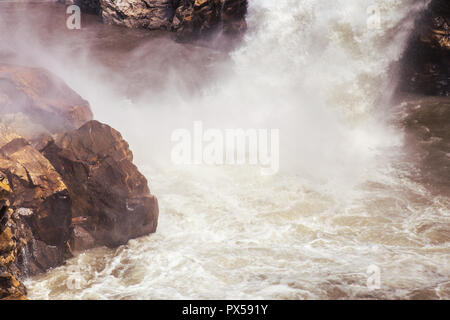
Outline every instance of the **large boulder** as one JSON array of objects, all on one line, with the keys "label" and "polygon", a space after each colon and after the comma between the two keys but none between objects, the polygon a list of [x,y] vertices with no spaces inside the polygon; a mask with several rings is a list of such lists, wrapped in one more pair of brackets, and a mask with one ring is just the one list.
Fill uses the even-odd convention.
[{"label": "large boulder", "polygon": [[150,194],[147,181],[132,162],[133,157],[128,145],[123,139],[119,132],[108,126],[96,121],[90,121],[77,130],[65,134],[54,141],[50,142],[41,152],[48,158],[67,184],[73,204],[73,217],[76,228],[73,244],[74,250],[82,250],[96,245],[117,246],[125,243],[130,239],[145,235],[156,231],[158,216],[158,206],[156,198]]},{"label": "large boulder", "polygon": [[57,0],[58,2],[63,3],[70,5],[74,4],[79,6],[83,12],[85,12],[98,15],[101,14],[101,9],[100,0]]},{"label": "large boulder", "polygon": [[75,252],[101,245],[116,246],[126,243],[130,239],[155,232],[157,226],[158,206],[156,198],[151,195],[145,178],[132,163],[132,154],[127,144],[118,132],[106,125],[92,120],[92,113],[88,103],[72,90],[60,79],[45,70],[0,64],[0,299],[23,299],[27,289],[19,282],[24,276],[36,274],[60,265]]},{"label": "large boulder", "polygon": [[26,235],[25,237],[17,235],[13,237],[18,244],[14,258],[21,254],[28,255],[21,258],[28,263],[18,265],[18,269],[27,274],[35,274],[56,266],[63,262],[66,254],[66,248],[72,233],[71,227],[72,207],[67,188],[60,176],[46,158],[21,137],[16,137],[12,134],[4,135],[0,133],[0,174],[3,184],[9,187],[10,191],[4,204],[4,211],[2,217],[2,227],[0,231],[14,234],[18,232]]},{"label": "large boulder", "polygon": [[59,133],[79,128],[83,124],[93,118],[89,103],[68,87],[63,80],[43,69],[0,64],[0,116],[4,117],[7,114],[22,114],[32,122],[36,127],[40,126],[52,133]]}]

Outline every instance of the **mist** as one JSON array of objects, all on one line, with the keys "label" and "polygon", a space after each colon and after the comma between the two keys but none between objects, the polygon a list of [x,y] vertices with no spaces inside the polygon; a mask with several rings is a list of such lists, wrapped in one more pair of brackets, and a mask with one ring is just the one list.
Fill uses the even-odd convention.
[{"label": "mist", "polygon": [[383,29],[368,29],[366,17],[362,14],[372,1],[349,2],[345,1],[286,1],[255,1],[250,3],[248,18],[249,29],[242,43],[232,53],[220,49],[175,43],[168,34],[147,34],[143,29],[135,32],[112,26],[99,26],[95,16],[83,15],[82,30],[66,30],[65,25],[66,16],[63,6],[54,5],[51,11],[24,11],[17,7],[1,11],[1,29],[12,30],[1,34],[1,55],[16,64],[44,67],[63,78],[71,87],[90,103],[96,118],[117,128],[130,143],[138,164],[165,167],[170,165],[171,133],[178,128],[191,129],[194,121],[201,121],[208,127],[222,129],[236,128],[280,129],[280,163],[282,172],[289,172],[320,181],[334,181],[354,184],[377,164],[384,149],[401,144],[401,135],[377,117],[377,111],[387,106],[377,104],[383,94],[383,84],[390,80],[387,72],[389,65],[400,57],[413,21],[411,10],[418,11],[423,7],[423,3],[411,6],[414,1],[402,1],[402,5],[382,0],[380,4],[390,10],[383,11]]}]

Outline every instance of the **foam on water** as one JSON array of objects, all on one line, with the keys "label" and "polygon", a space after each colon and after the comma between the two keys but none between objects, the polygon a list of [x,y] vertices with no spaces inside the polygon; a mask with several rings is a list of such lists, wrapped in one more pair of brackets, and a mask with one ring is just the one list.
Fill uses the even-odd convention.
[{"label": "foam on water", "polygon": [[[60,75],[91,104],[97,118],[119,129],[130,142],[140,169],[149,177],[151,190],[160,201],[160,223],[156,234],[134,240],[117,249],[98,248],[82,254],[68,261],[67,265],[26,281],[30,298],[71,299],[139,299],[350,298],[392,298],[418,294],[449,299],[450,285],[448,224],[450,218],[448,198],[432,196],[420,185],[407,178],[411,164],[400,162],[402,135],[400,129],[391,127],[386,120],[389,106],[385,102],[395,81],[388,73],[389,66],[401,55],[415,16],[425,5],[424,1],[402,0],[378,0],[382,23],[379,29],[367,29],[367,10],[374,2],[367,0],[259,0],[250,2],[248,21],[249,29],[242,45],[231,54],[231,59],[215,66],[222,72],[209,81],[200,83],[197,94],[189,94],[180,74],[191,74],[196,81],[195,67],[187,66],[181,71],[167,64],[167,75],[140,95],[131,99],[116,89],[135,78],[126,73],[119,74],[93,66],[84,56],[66,59],[60,48],[41,54],[40,63]],[[281,172],[275,176],[263,178],[255,167],[175,167],[170,163],[171,133],[176,128],[191,128],[194,120],[202,120],[207,128],[280,128]],[[381,289],[373,291],[367,287],[367,267],[377,265],[381,271]],[[140,72],[151,73],[154,69],[141,52],[135,50],[127,57],[143,59]],[[81,280],[80,289],[68,289],[67,281]],[[173,45],[162,43],[170,51]]]}]

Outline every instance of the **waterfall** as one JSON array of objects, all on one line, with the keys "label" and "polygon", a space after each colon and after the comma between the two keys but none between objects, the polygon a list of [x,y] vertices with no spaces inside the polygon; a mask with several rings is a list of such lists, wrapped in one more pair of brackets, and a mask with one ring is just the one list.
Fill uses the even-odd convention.
[{"label": "waterfall", "polygon": [[[418,0],[249,0],[248,30],[240,46],[224,58],[222,53],[189,44],[177,44],[166,38],[137,37],[128,51],[110,44],[125,40],[122,33],[93,24],[77,43],[80,55],[67,55],[73,45],[65,38],[56,44],[33,48],[34,60],[55,72],[91,104],[96,118],[117,128],[130,143],[136,163],[149,179],[150,188],[160,201],[160,223],[156,234],[131,241],[118,249],[98,248],[77,256],[39,279],[28,279],[30,298],[199,299],[405,298],[419,290],[434,290],[445,297],[449,279],[447,234],[449,199],[430,195],[423,186],[410,180],[405,172],[412,165],[395,156],[403,150],[402,130],[388,122],[392,108],[389,103],[390,89],[396,79],[390,68],[402,55],[416,16],[429,2]],[[177,167],[170,161],[172,131],[180,128],[191,128],[195,121],[202,121],[205,128],[280,129],[280,173],[271,177],[261,176],[259,170],[247,165],[239,167],[199,165]],[[374,266],[381,270],[382,290],[370,291],[366,284],[367,272]],[[70,291],[64,286],[69,270],[75,266],[85,287]],[[109,49],[102,49],[98,34],[108,38]],[[20,50],[24,62],[30,60],[29,50]],[[9,46],[28,47],[26,41],[21,44],[8,42]],[[127,94],[129,88],[140,89],[137,94]]]}]

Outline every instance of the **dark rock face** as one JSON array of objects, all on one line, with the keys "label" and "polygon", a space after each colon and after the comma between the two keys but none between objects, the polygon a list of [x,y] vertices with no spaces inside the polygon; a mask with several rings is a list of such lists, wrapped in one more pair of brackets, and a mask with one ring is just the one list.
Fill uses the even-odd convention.
[{"label": "dark rock face", "polygon": [[9,182],[2,172],[0,178],[0,299],[19,299],[24,298],[26,294],[26,290],[22,284],[12,275],[13,269],[17,269],[16,265],[15,265],[17,253],[17,243],[14,239],[13,231],[12,233],[11,228],[10,217],[14,211],[9,208],[9,201],[8,199],[11,193],[11,190],[9,186]]},{"label": "dark rock face", "polygon": [[89,105],[60,80],[45,70],[4,65],[0,65],[0,299],[23,299],[27,291],[19,281],[23,276],[36,274],[60,265],[75,251],[80,251],[100,245],[115,246],[126,243],[130,239],[155,232],[157,226],[158,206],[156,198],[150,194],[146,180],[132,163],[132,154],[127,144],[118,132],[108,126],[93,120]]},{"label": "dark rock face", "polygon": [[156,198],[150,195],[147,182],[144,176],[140,174],[132,162],[132,154],[119,132],[104,124],[91,120],[79,129],[64,135],[48,145],[42,151],[67,183],[73,203],[73,218],[78,219],[77,234],[74,238],[77,247],[83,249],[83,242],[89,247],[93,244],[97,245],[116,246],[126,243],[129,239],[145,235],[156,231],[158,215],[158,206]]},{"label": "dark rock face", "polygon": [[245,17],[247,12],[247,0],[181,0],[173,20],[173,28],[177,33],[178,38],[182,40],[191,40],[201,36],[207,35],[217,30],[221,31],[225,34],[235,36],[243,33],[246,29]]},{"label": "dark rock face", "polygon": [[446,97],[450,96],[450,0],[432,0],[429,6],[416,22],[414,31],[410,39],[409,45],[400,64],[401,69],[399,89],[399,96],[404,103],[401,108],[402,121],[401,125],[405,130],[405,141],[408,160],[417,165],[412,178],[428,188],[432,192],[438,194],[450,194],[450,100]]},{"label": "dark rock face", "polygon": [[34,125],[35,127],[40,126],[51,133],[58,133],[78,128],[87,121],[91,120],[93,116],[88,103],[66,85],[62,80],[43,69],[27,68],[2,64],[0,67],[0,115],[13,114],[21,114],[24,118],[28,118]]},{"label": "dark rock face", "polygon": [[16,208],[26,208],[30,210],[29,223],[35,227],[36,233],[36,238],[45,242],[50,245],[55,246],[62,247],[64,243],[68,239],[71,216],[70,212],[71,208],[71,202],[68,196],[68,191],[64,183],[59,175],[44,156],[31,146],[27,141],[22,138],[17,138],[0,147],[0,169],[9,179],[9,185],[13,191],[12,195],[9,200],[11,205]]},{"label": "dark rock face", "polygon": [[66,0],[65,3],[74,3],[80,6],[83,11],[93,13],[100,15],[105,23],[120,25],[132,28],[144,28],[152,30],[168,30],[176,32],[178,39],[183,41],[194,40],[202,36],[207,36],[214,32],[221,32],[225,35],[230,36],[236,36],[242,34],[246,29],[245,17],[247,12],[247,0],[116,0]]},{"label": "dark rock face", "polygon": [[402,71],[400,89],[404,91],[430,95],[450,96],[450,2],[447,0],[434,0],[416,23],[415,30],[411,38],[402,63],[403,69]]},{"label": "dark rock face", "polygon": [[4,299],[25,300],[26,298],[26,289],[23,284],[18,281],[11,273],[5,272],[0,272],[0,299]]},{"label": "dark rock face", "polygon": [[[20,185],[7,181],[6,173],[0,172],[2,183],[0,190],[2,200],[0,238],[0,279],[0,295],[0,299],[20,299],[25,298],[26,290],[18,280],[24,276],[36,274],[61,264],[67,256],[66,245],[70,237],[70,207],[63,208],[59,211],[48,210],[48,206],[38,202],[32,205],[33,208],[17,207],[22,205],[15,196],[19,194]],[[52,202],[51,198],[43,201]],[[43,218],[42,214],[49,214]],[[61,225],[55,224],[62,221]],[[70,200],[66,196],[64,200]],[[46,235],[45,232],[53,232]],[[14,176],[13,180],[18,179]]]},{"label": "dark rock face", "polygon": [[418,164],[418,170],[417,179],[437,194],[450,194],[450,98],[434,97],[418,97],[409,99],[402,112],[405,116],[403,120],[405,131],[406,144],[410,152],[407,157],[414,160]]}]

